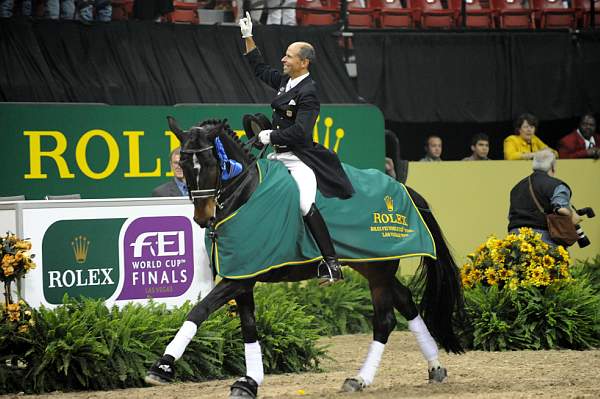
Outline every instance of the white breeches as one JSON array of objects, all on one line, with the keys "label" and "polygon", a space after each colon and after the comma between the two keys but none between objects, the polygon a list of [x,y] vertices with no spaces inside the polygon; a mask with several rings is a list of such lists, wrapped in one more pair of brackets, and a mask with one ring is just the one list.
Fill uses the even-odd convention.
[{"label": "white breeches", "polygon": [[303,216],[305,216],[309,211],[316,198],[317,184],[314,172],[295,155],[291,152],[286,152],[282,153],[272,153],[267,157],[272,160],[277,160],[282,162],[290,172],[298,187],[300,195],[300,208]]}]

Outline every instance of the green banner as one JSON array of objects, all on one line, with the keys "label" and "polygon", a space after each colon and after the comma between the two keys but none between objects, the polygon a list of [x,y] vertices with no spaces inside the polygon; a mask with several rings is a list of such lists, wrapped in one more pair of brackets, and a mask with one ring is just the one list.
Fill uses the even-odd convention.
[{"label": "green banner", "polygon": [[[171,115],[178,119],[182,128],[186,128],[200,121],[210,118],[227,119],[232,128],[242,134],[241,120],[244,114],[262,112],[269,116],[271,111],[267,105],[195,105],[170,107],[164,106],[123,106],[46,104],[42,105],[0,104],[0,130],[3,142],[0,160],[1,185],[0,196],[25,195],[27,199],[40,199],[47,195],[57,195],[79,193],[84,198],[147,197],[155,187],[171,178],[168,155],[179,143],[167,127],[166,116]],[[338,153],[342,161],[358,168],[383,168],[385,149],[383,116],[377,107],[367,105],[323,105],[314,132],[314,139]]]},{"label": "green banner", "polygon": [[125,219],[87,219],[58,221],[49,227],[44,236],[42,244],[43,262],[43,283],[44,297],[49,304],[61,304],[65,293],[72,297],[84,296],[94,298],[109,298],[116,290],[119,280],[119,255],[118,240],[114,239],[118,236]]}]

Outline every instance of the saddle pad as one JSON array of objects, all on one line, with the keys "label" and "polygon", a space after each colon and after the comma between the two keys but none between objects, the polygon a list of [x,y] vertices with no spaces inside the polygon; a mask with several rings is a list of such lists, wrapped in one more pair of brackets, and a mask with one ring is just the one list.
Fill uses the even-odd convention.
[{"label": "saddle pad", "polygon": [[[247,203],[215,226],[217,235],[214,242],[206,235],[206,247],[210,249],[211,265],[219,276],[232,279],[249,278],[276,268],[285,267],[297,267],[321,259],[321,254],[302,218],[299,206],[299,193],[295,182],[281,161],[260,160],[257,165],[260,177],[259,185]],[[325,198],[318,192],[316,203],[327,224],[339,258],[342,263],[374,261],[416,256],[436,257],[436,249],[430,232],[404,186],[378,170],[372,169],[362,170],[342,164],[356,191],[351,199]]]}]

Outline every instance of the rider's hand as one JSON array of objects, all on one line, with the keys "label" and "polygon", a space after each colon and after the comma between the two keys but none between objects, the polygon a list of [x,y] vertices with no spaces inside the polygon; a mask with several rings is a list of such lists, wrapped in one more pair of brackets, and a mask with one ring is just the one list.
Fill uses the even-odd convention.
[{"label": "rider's hand", "polygon": [[249,12],[246,12],[246,17],[239,20],[239,24],[242,36],[242,38],[248,38],[253,36],[252,33],[252,21]]},{"label": "rider's hand", "polygon": [[270,139],[270,135],[272,131],[273,130],[263,130],[259,133],[258,137],[261,143],[265,145],[269,144],[271,143]]}]

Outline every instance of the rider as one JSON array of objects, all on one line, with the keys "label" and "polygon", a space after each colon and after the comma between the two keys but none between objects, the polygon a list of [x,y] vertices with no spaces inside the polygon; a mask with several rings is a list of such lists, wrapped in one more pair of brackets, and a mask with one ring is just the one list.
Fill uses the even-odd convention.
[{"label": "rider", "polygon": [[328,149],[312,140],[312,132],[320,111],[320,104],[315,81],[310,77],[309,66],[315,59],[315,49],[307,42],[295,42],[288,47],[285,55],[282,59],[283,67],[283,74],[265,63],[252,37],[252,24],[250,16],[246,12],[246,18],[241,18],[239,23],[246,48],[246,57],[253,69],[256,76],[279,92],[271,104],[273,110],[272,119],[273,130],[262,130],[257,137],[265,145],[272,144],[275,151],[269,158],[281,161],[286,167],[296,182],[300,193],[300,207],[303,217],[323,256],[323,261],[319,266],[318,277],[324,286],[343,278],[339,262],[327,227],[315,203],[317,186],[324,196],[345,199],[350,198],[355,191],[346,175],[336,154]]}]

